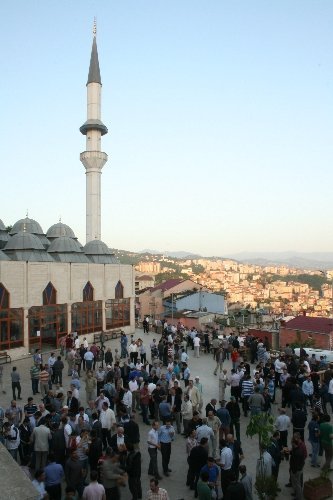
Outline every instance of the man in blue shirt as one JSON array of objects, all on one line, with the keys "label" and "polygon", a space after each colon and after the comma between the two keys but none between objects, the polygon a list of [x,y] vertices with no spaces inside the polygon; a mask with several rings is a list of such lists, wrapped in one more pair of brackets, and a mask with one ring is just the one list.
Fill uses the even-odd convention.
[{"label": "man in blue shirt", "polygon": [[[202,472],[207,472],[209,476],[208,483],[210,487],[216,491],[216,495],[218,495],[219,473],[220,470],[218,466],[217,466],[213,457],[208,457],[206,465],[202,467],[200,471],[200,476]],[[218,498],[218,496],[215,497]]]},{"label": "man in blue shirt", "polygon": [[171,443],[174,439],[175,431],[172,425],[170,419],[166,419],[165,424],[159,430],[159,443],[161,448],[162,462],[163,471],[165,476],[169,476],[169,472],[171,472],[171,469],[169,469],[169,465],[171,453]]},{"label": "man in blue shirt", "polygon": [[55,500],[61,498],[61,483],[64,476],[64,472],[63,467],[59,464],[55,462],[55,458],[53,452],[50,452],[48,458],[49,462],[47,466],[46,466],[44,470],[45,474],[45,488],[49,496],[49,500]]},{"label": "man in blue shirt", "polygon": [[317,461],[318,457],[319,449],[319,437],[320,433],[319,418],[318,414],[314,412],[312,416],[312,420],[310,421],[308,425],[309,437],[309,441],[312,447],[311,466],[314,467],[320,467],[320,466]]}]

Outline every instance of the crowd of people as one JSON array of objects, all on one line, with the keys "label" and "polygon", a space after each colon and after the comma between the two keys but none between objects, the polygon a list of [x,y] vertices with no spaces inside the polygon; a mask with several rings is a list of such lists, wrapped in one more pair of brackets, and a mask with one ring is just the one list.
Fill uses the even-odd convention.
[{"label": "crowd of people", "polygon": [[[37,348],[30,367],[31,393],[23,407],[16,400],[22,400],[21,375],[15,365],[11,372],[13,398],[9,408],[0,408],[1,439],[14,460],[18,461],[40,494],[40,499],[65,500],[117,500],[121,498],[123,487],[127,484],[133,499],[167,500],[169,495],[159,482],[172,476],[172,452],[175,439],[184,439],[184,464],[187,468],[186,483],[188,494],[203,500],[213,498],[253,500],[252,477],[248,474],[241,441],[241,425],[252,417],[265,413],[274,415],[274,431],[269,442],[262,445],[259,475],[278,481],[280,465],[284,459],[288,464],[290,480],[287,485],[293,488],[294,495],[298,500],[302,498],[303,468],[308,455],[307,440],[312,467],[320,467],[319,460],[324,455],[323,469],[328,473],[331,469],[333,431],[328,410],[333,411],[333,366],[309,356],[302,349],[299,359],[287,344],[282,354],[272,359],[268,339],[245,338],[245,344],[234,334],[224,335],[214,329],[198,333],[195,328],[188,330],[181,325],[158,325],[162,333],[146,345],[145,334],[149,332],[149,322],[146,322],[142,338],[121,334],[119,350],[106,347],[104,333],[100,339],[100,346],[88,344],[87,339],[70,334],[63,340],[60,354],[50,353],[46,364]],[[216,397],[204,404],[204,389],[199,376],[191,373],[191,360],[205,354],[212,373],[212,385],[216,382]],[[142,492],[141,472],[151,476],[149,492]],[[142,471],[142,453],[149,455],[148,471]],[[282,405],[274,412],[274,406],[279,400]],[[230,371],[225,368],[229,359],[232,365]],[[64,379],[69,380],[68,387],[63,387]]]}]

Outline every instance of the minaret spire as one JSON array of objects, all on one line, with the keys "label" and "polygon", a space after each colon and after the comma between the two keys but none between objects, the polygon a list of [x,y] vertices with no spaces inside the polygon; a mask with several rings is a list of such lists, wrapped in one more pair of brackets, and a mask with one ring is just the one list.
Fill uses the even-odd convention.
[{"label": "minaret spire", "polygon": [[93,38],[90,62],[87,84],[87,121],[80,128],[81,133],[86,136],[86,151],[80,154],[80,159],[86,170],[86,243],[96,238],[101,240],[101,171],[108,158],[107,154],[101,151],[101,136],[106,134],[108,130],[101,120],[101,88],[102,86],[100,72],[96,38],[97,29],[96,22],[96,18],[94,18],[93,33]]}]

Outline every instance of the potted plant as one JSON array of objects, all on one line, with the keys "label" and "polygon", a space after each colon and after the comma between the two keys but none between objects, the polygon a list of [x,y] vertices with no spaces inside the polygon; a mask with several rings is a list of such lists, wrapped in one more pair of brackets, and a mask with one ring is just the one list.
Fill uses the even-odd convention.
[{"label": "potted plant", "polygon": [[246,430],[246,435],[252,437],[258,434],[259,442],[259,450],[260,456],[257,462],[257,473],[255,487],[259,500],[274,500],[277,496],[279,491],[279,487],[274,477],[265,475],[265,467],[263,457],[263,451],[268,446],[272,434],[274,430],[274,420],[272,416],[267,413],[259,413],[261,414],[251,416],[249,423]]},{"label": "potted plant", "polygon": [[313,479],[308,480],[304,482],[303,491],[303,495],[306,500],[322,500],[326,498],[331,498],[333,493],[332,485],[332,481],[328,477],[329,472],[326,470],[322,470],[320,476]]}]

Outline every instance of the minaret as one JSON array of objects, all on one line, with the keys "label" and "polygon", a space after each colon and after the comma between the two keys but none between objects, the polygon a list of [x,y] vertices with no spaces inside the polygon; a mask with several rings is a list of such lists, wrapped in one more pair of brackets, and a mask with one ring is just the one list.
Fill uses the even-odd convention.
[{"label": "minaret", "polygon": [[101,80],[96,39],[96,21],[94,21],[92,50],[87,85],[87,121],[80,128],[80,132],[86,136],[86,150],[80,154],[80,159],[86,170],[86,242],[96,239],[101,239],[101,171],[108,158],[107,154],[101,151],[101,136],[106,134],[108,130],[101,120]]}]

